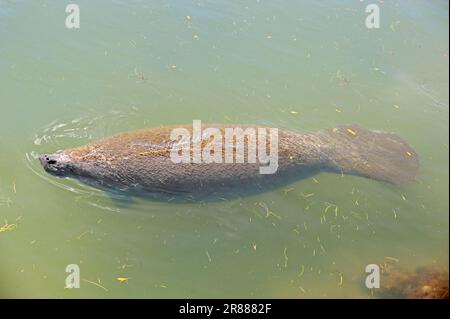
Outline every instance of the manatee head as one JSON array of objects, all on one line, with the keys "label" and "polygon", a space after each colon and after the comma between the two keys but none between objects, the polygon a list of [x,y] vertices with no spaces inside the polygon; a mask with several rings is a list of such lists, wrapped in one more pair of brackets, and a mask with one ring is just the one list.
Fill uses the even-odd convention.
[{"label": "manatee head", "polygon": [[77,179],[89,185],[96,187],[104,187],[109,188],[118,186],[125,186],[119,175],[116,174],[115,170],[105,165],[104,161],[81,159],[78,157],[71,156],[71,152],[62,152],[60,153],[39,155],[39,160],[45,171],[52,175],[63,178],[65,177]]},{"label": "manatee head", "polygon": [[45,171],[53,175],[61,177],[70,177],[77,174],[77,172],[79,169],[78,165],[72,161],[70,157],[63,153],[57,153],[55,154],[48,154],[50,155],[45,154],[40,156],[39,160]]}]

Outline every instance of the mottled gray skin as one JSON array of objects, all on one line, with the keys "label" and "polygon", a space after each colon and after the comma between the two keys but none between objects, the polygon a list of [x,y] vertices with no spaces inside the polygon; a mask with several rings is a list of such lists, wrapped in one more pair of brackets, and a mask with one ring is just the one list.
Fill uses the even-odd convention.
[{"label": "mottled gray skin", "polygon": [[[279,166],[277,172],[271,175],[261,175],[258,168],[263,164],[235,163],[204,163],[196,164],[174,163],[169,156],[173,142],[169,139],[172,127],[151,128],[119,134],[81,147],[67,150],[54,154],[41,156],[40,161],[46,171],[56,176],[77,178],[86,183],[98,187],[143,194],[150,193],[182,194],[187,195],[219,193],[226,190],[255,186],[274,185],[322,171],[353,174],[394,183],[401,183],[413,181],[418,173],[418,158],[413,148],[394,134],[374,132],[355,126],[348,126],[322,131],[315,134],[304,134],[287,130],[279,130],[278,162]],[[204,124],[203,128],[216,127],[222,130],[229,126],[213,124],[209,125]],[[185,128],[192,132],[191,126],[175,126]],[[238,126],[244,128],[250,126]]]}]

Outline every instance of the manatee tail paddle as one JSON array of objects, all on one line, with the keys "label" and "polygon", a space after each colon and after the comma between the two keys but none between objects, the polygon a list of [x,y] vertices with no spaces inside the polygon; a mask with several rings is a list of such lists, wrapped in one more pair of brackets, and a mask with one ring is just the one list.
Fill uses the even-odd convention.
[{"label": "manatee tail paddle", "polygon": [[349,125],[327,130],[320,133],[321,137],[327,141],[328,149],[328,157],[332,164],[333,170],[337,170],[343,173],[361,176],[377,180],[389,182],[395,184],[403,184],[415,181],[419,171],[419,162],[417,154],[413,148],[405,141],[395,134],[368,130],[356,125]]}]

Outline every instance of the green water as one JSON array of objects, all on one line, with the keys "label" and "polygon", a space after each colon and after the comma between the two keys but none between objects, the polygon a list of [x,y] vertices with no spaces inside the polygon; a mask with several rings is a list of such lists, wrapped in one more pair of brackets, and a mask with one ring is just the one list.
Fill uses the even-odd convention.
[{"label": "green water", "polygon": [[[113,297],[276,297],[299,298],[324,297],[372,297],[364,285],[365,265],[390,261],[408,270],[424,265],[448,267],[449,214],[448,185],[449,108],[448,1],[379,1],[381,28],[369,30],[364,25],[366,1],[75,1],[81,8],[81,29],[65,29],[65,1],[0,1],[0,228],[0,297],[108,298]],[[191,123],[194,118],[207,122],[267,124],[309,132],[352,122],[373,129],[396,132],[416,148],[422,164],[418,181],[408,186],[393,186],[367,179],[323,173],[266,193],[221,201],[177,203],[137,199],[131,203],[122,203],[72,180],[61,180],[43,173],[35,155],[75,146],[122,131],[165,124]],[[78,264],[81,271],[81,289],[64,289],[67,264]],[[118,282],[117,277],[130,278],[125,282]]]}]

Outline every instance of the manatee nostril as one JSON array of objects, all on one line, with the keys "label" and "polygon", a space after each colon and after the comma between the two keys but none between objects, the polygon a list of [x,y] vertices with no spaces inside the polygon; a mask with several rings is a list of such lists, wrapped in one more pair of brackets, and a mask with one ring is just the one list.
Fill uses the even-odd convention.
[{"label": "manatee nostril", "polygon": [[52,165],[57,163],[57,161],[55,160],[49,160],[47,157],[47,160],[48,164]]}]

